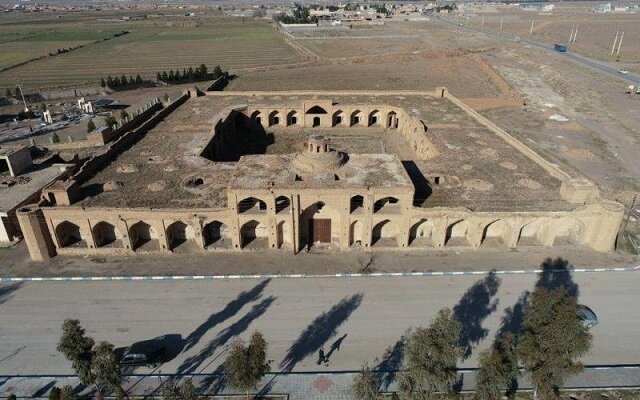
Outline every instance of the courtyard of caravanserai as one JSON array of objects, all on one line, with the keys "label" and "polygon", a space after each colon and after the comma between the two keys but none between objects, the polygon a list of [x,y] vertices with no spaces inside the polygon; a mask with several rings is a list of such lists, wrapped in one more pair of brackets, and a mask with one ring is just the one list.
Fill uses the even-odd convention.
[{"label": "courtyard of caravanserai", "polygon": [[137,253],[269,250],[298,252],[320,248],[339,251],[354,249],[397,250],[512,248],[535,246],[584,246],[602,252],[612,251],[623,210],[621,204],[601,199],[596,186],[581,176],[571,176],[463,104],[442,87],[433,92],[415,93],[354,92],[286,92],[276,93],[212,92],[198,98],[193,91],[165,106],[157,118],[162,121],[126,132],[71,174],[45,188],[39,201],[21,208],[16,216],[33,260],[41,260],[56,254],[132,254]]}]

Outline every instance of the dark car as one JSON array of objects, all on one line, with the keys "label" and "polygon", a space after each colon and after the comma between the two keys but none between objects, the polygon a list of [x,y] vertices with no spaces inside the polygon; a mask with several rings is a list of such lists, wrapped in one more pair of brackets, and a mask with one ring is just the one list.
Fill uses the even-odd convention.
[{"label": "dark car", "polygon": [[591,328],[594,326],[598,325],[598,320],[596,314],[588,307],[584,305],[578,305],[578,309],[577,313],[584,326],[587,328]]},{"label": "dark car", "polygon": [[144,365],[154,367],[163,362],[167,351],[166,347],[161,343],[163,342],[154,339],[135,343],[125,349],[124,350],[120,359],[120,364],[130,366],[140,366]]}]

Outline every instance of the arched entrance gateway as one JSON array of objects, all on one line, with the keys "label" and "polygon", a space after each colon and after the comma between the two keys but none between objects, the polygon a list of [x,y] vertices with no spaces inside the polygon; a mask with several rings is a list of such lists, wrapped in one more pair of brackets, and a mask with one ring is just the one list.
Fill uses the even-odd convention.
[{"label": "arched entrance gateway", "polygon": [[327,206],[321,200],[306,208],[302,214],[301,223],[301,245],[308,248],[315,246],[324,246],[336,244],[337,239],[337,230],[339,227],[339,214],[334,210]]},{"label": "arched entrance gateway", "polygon": [[305,113],[311,117],[311,123],[312,127],[318,127],[322,125],[322,120],[326,117],[327,111],[323,108],[317,105],[315,105],[307,110]]}]

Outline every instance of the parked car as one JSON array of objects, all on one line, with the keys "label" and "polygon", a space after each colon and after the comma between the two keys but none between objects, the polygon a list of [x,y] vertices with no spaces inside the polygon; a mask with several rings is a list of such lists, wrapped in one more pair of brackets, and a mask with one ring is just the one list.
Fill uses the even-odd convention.
[{"label": "parked car", "polygon": [[133,366],[140,366],[147,365],[145,366],[155,367],[164,361],[167,349],[159,341],[154,339],[135,343],[125,349],[120,360],[120,365]]},{"label": "parked car", "polygon": [[621,69],[617,72],[624,75],[628,74],[628,70],[625,69]]},{"label": "parked car", "polygon": [[596,314],[588,307],[584,305],[578,305],[578,316],[586,328],[591,328],[598,325],[598,320]]}]

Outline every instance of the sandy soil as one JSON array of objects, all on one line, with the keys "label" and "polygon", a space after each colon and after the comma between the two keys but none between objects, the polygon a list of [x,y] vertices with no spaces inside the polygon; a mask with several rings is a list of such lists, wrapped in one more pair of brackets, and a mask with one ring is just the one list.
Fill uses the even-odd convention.
[{"label": "sandy soil", "polygon": [[611,267],[633,265],[634,257],[624,253],[603,254],[587,250],[570,247],[543,248],[537,247],[508,252],[490,249],[449,252],[439,251],[413,251],[373,253],[354,251],[337,253],[325,252],[300,253],[296,255],[286,252],[218,252],[199,255],[193,253],[150,256],[102,257],[56,257],[44,263],[35,263],[28,260],[28,252],[23,242],[11,250],[0,249],[0,276],[63,276],[176,275],[277,274],[302,273],[315,275],[319,274],[352,273],[360,272],[365,264],[373,257],[373,262],[367,272],[465,271],[495,269],[504,270],[536,268],[548,257],[554,258],[561,257],[569,260],[576,268],[600,266]]}]

